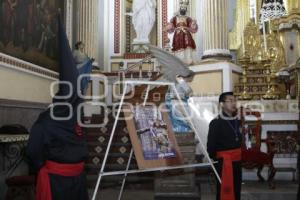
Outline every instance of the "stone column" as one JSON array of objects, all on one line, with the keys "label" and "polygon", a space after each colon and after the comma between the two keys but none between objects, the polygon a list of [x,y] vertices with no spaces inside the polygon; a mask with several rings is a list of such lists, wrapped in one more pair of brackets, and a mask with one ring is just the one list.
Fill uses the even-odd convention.
[{"label": "stone column", "polygon": [[227,18],[228,12],[228,0],[203,0],[204,24],[204,32],[203,36],[204,44],[204,48],[203,59],[209,58],[226,59],[231,59],[230,52],[228,48],[228,26],[227,22],[228,16]]},{"label": "stone column", "polygon": [[69,41],[69,45],[72,46],[73,46],[73,21],[74,23],[73,16],[73,12],[74,8],[73,7],[73,2],[74,4],[73,0],[66,0],[65,3],[65,11],[66,9],[65,13],[66,29],[66,33]]},{"label": "stone column", "polygon": [[76,41],[82,41],[85,45],[84,51],[88,56],[93,58],[97,58],[98,54],[97,47],[98,43],[98,39],[97,35],[98,31],[98,0],[79,0],[77,5],[78,11],[77,19],[78,25],[76,30],[77,34]]}]

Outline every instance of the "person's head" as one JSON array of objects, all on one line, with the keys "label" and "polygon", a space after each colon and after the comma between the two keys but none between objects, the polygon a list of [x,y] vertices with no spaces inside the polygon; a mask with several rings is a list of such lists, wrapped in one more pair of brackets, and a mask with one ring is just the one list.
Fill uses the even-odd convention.
[{"label": "person's head", "polygon": [[81,52],[84,48],[84,43],[82,41],[78,41],[75,45],[75,49],[77,50],[81,50]]},{"label": "person's head", "polygon": [[187,11],[187,7],[183,6],[181,6],[179,11],[180,15],[186,15]]},{"label": "person's head", "polygon": [[222,93],[219,97],[219,101],[222,111],[223,111],[228,114],[229,114],[233,115],[232,114],[236,113],[237,109],[236,97],[235,99],[233,92],[226,92]]}]

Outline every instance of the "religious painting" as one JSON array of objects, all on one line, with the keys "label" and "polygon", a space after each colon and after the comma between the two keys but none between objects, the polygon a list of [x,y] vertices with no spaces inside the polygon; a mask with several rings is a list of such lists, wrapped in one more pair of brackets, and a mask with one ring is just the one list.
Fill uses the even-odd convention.
[{"label": "religious painting", "polygon": [[162,112],[160,109],[155,106],[146,106],[138,105],[133,107],[129,108],[129,106],[123,106],[124,115],[126,120],[127,126],[134,151],[137,162],[140,169],[167,166],[178,165],[182,163],[182,159],[176,140],[175,136],[172,130],[172,127],[166,112]]},{"label": "religious painting", "polygon": [[60,0],[0,0],[0,25],[1,29],[0,34],[0,52],[26,61],[51,70],[57,71],[58,65],[58,56],[57,33],[57,16],[58,12],[64,13],[64,1]]}]

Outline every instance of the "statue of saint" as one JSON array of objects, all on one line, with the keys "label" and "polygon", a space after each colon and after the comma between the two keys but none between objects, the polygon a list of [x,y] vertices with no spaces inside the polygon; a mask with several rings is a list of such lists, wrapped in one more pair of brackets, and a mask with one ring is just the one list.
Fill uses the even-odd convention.
[{"label": "statue of saint", "polygon": [[[165,98],[166,100],[166,108],[170,111],[169,113],[169,117],[171,121],[173,129],[174,132],[179,133],[183,133],[192,132],[192,130],[188,121],[185,114],[183,106],[186,110],[189,114],[190,113],[190,109],[188,105],[188,100],[193,94],[193,92],[191,88],[187,83],[192,81],[194,75],[189,76],[191,77],[184,78],[180,76],[176,75],[176,80],[175,87],[178,93],[181,100],[181,102],[177,99],[176,98],[176,93],[174,89],[175,88],[170,88]],[[182,102],[183,104],[180,103]]]},{"label": "statue of saint", "polygon": [[87,55],[87,54],[83,53],[85,52],[83,51],[85,46],[83,42],[81,41],[80,41],[75,44],[75,49],[73,51],[73,55],[77,68],[79,68],[85,64],[89,59]]},{"label": "statue of saint", "polygon": [[180,58],[184,63],[189,64],[187,65],[192,64],[193,61],[192,56],[192,52],[196,49],[196,45],[192,36],[192,33],[196,33],[198,29],[198,25],[197,25],[196,21],[186,15],[187,10],[187,6],[185,5],[181,5],[180,8],[179,15],[174,16],[167,25],[166,30],[169,33],[174,33],[172,45],[172,50],[176,56]]},{"label": "statue of saint", "polygon": [[141,43],[145,44],[150,43],[149,39],[149,35],[153,27],[155,20],[155,16],[156,0],[133,0],[132,11],[132,21],[136,33],[136,37],[133,42],[136,43]]}]

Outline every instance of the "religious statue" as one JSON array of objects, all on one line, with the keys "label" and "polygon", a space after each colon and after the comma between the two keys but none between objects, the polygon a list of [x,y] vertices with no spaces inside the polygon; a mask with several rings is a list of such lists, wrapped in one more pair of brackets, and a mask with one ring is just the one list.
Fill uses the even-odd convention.
[{"label": "religious statue", "polygon": [[189,97],[193,95],[193,92],[191,88],[187,83],[192,81],[195,74],[188,67],[181,59],[166,51],[158,48],[148,44],[149,49],[151,53],[157,60],[161,65],[162,79],[166,80],[166,81],[174,83],[175,88],[170,87],[168,92],[165,97],[166,102],[165,102],[167,110],[169,111],[169,117],[171,121],[173,130],[174,132],[183,133],[187,133],[192,131],[189,125],[187,113],[183,110],[189,111],[188,105],[188,101]]},{"label": "religious statue", "polygon": [[188,102],[189,97],[193,95],[193,92],[191,88],[188,84],[188,82],[191,82],[194,74],[190,76],[192,77],[187,77],[185,78],[177,75],[176,78],[175,87],[178,93],[180,99],[183,103],[182,105],[179,100],[179,99],[176,98],[176,93],[173,88],[170,88],[165,98],[166,100],[166,108],[170,110],[169,115],[170,119],[172,123],[173,131],[177,133],[185,133],[192,132],[192,130],[184,112],[184,108],[189,113],[190,113],[189,109]]},{"label": "religious statue", "polygon": [[187,65],[192,64],[193,60],[192,59],[192,52],[196,49],[196,45],[194,40],[192,36],[192,33],[196,33],[198,29],[198,26],[195,20],[187,16],[186,17],[188,1],[181,1],[179,15],[174,16],[167,25],[166,30],[169,33],[174,33],[172,45],[172,50],[176,56],[180,58],[184,63],[189,64]]},{"label": "religious statue", "polygon": [[84,53],[84,50],[83,52],[85,46],[83,42],[80,41],[75,44],[75,49],[73,51],[73,55],[77,68],[79,68],[83,65],[89,60],[88,56]]},{"label": "religious statue", "polygon": [[149,40],[149,35],[153,27],[155,20],[155,15],[156,1],[154,0],[135,0],[133,1],[132,12],[132,21],[136,33],[136,37],[133,42],[136,43],[142,44],[146,44],[150,43]]},{"label": "religious statue", "polygon": [[[78,41],[75,45],[75,48],[72,53],[76,66],[76,67],[81,74],[87,74],[87,72],[92,70],[93,65],[91,64],[95,61],[94,60],[93,58],[89,58],[87,54],[83,51],[85,46],[83,42],[82,41]],[[81,85],[86,84],[90,81],[90,77],[86,76],[81,79]],[[87,89],[87,88],[86,86],[82,92],[84,95]]]}]

